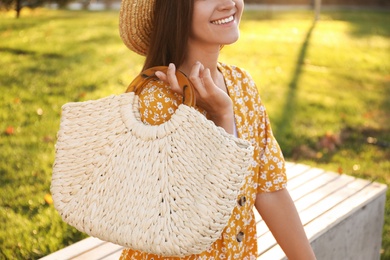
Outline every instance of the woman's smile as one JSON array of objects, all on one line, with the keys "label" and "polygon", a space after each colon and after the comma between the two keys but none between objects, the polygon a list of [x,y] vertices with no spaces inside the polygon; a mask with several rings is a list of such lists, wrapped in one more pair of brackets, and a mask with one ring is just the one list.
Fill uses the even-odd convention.
[{"label": "woman's smile", "polygon": [[234,21],[234,15],[231,15],[231,16],[224,18],[212,21],[211,22],[212,24],[219,25],[226,24],[231,22]]}]

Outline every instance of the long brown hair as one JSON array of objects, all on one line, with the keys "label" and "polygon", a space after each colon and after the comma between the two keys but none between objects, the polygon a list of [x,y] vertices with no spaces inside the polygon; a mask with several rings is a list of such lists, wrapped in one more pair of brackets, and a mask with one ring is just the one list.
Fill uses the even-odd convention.
[{"label": "long brown hair", "polygon": [[191,28],[194,0],[156,0],[154,12],[153,30],[151,34],[151,39],[149,48],[144,65],[144,70],[154,66],[166,66],[170,63],[174,63],[178,67],[183,63],[186,57],[188,40]]}]

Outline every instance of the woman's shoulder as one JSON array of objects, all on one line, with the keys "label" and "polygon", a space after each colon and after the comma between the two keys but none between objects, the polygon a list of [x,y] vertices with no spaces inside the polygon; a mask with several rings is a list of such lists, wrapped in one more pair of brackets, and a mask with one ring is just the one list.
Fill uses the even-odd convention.
[{"label": "woman's shoulder", "polygon": [[218,66],[220,70],[224,70],[226,73],[231,75],[235,77],[242,78],[248,78],[252,79],[252,78],[249,72],[243,68],[234,65],[230,65],[225,63],[220,62],[219,61]]},{"label": "woman's shoulder", "polygon": [[251,89],[257,91],[257,87],[253,79],[247,70],[244,69],[233,65],[228,65],[224,63],[218,63],[218,67],[224,76],[225,77],[225,81],[229,81],[235,84],[239,83],[240,87],[241,85],[242,90],[247,90]]}]

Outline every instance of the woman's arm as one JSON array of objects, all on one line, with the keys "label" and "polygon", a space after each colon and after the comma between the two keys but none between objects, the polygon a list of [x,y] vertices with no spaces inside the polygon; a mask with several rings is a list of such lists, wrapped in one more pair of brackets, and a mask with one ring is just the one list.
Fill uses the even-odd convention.
[{"label": "woman's arm", "polygon": [[307,238],[297,211],[288,191],[284,188],[283,190],[272,192],[268,192],[257,194],[256,199],[255,206],[282,249],[285,253],[289,260],[311,260],[316,259],[313,251]]}]

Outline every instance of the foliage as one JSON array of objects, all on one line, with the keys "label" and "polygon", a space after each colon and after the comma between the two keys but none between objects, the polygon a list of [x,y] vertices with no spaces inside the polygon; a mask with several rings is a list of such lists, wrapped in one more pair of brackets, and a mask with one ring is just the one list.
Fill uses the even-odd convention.
[{"label": "foliage", "polygon": [[[390,16],[385,12],[324,12],[319,22],[313,24],[312,12],[275,12],[247,11],[241,25],[242,37],[238,43],[224,48],[221,60],[247,69],[255,79],[268,110],[274,130],[287,159],[319,167],[389,184],[390,154],[389,147],[390,91],[390,60],[388,54],[390,47]],[[0,92],[0,190],[0,259],[36,259],[85,237],[74,229],[63,223],[53,207],[49,191],[51,171],[54,155],[54,146],[60,118],[61,105],[70,101],[81,101],[123,92],[130,81],[141,70],[143,58],[127,50],[118,36],[118,12],[84,12],[33,10],[23,9],[22,17],[17,21],[6,13],[0,16]],[[390,202],[386,201],[386,221],[383,236],[383,259],[390,259]]]},{"label": "foliage", "polygon": [[20,17],[20,13],[23,8],[35,8],[44,6],[46,4],[52,4],[56,3],[61,8],[63,8],[67,6],[67,4],[71,2],[73,0],[0,0],[0,11],[6,11],[15,10],[16,12],[16,17],[18,18]]},{"label": "foliage", "polygon": [[[50,2],[49,0],[1,0],[0,6],[0,10],[3,9],[8,10],[15,9],[16,7],[17,2],[20,1],[22,7],[26,7],[35,8],[41,6],[45,3]],[[57,1],[52,1],[54,2],[61,1],[59,0],[55,0]]]}]

